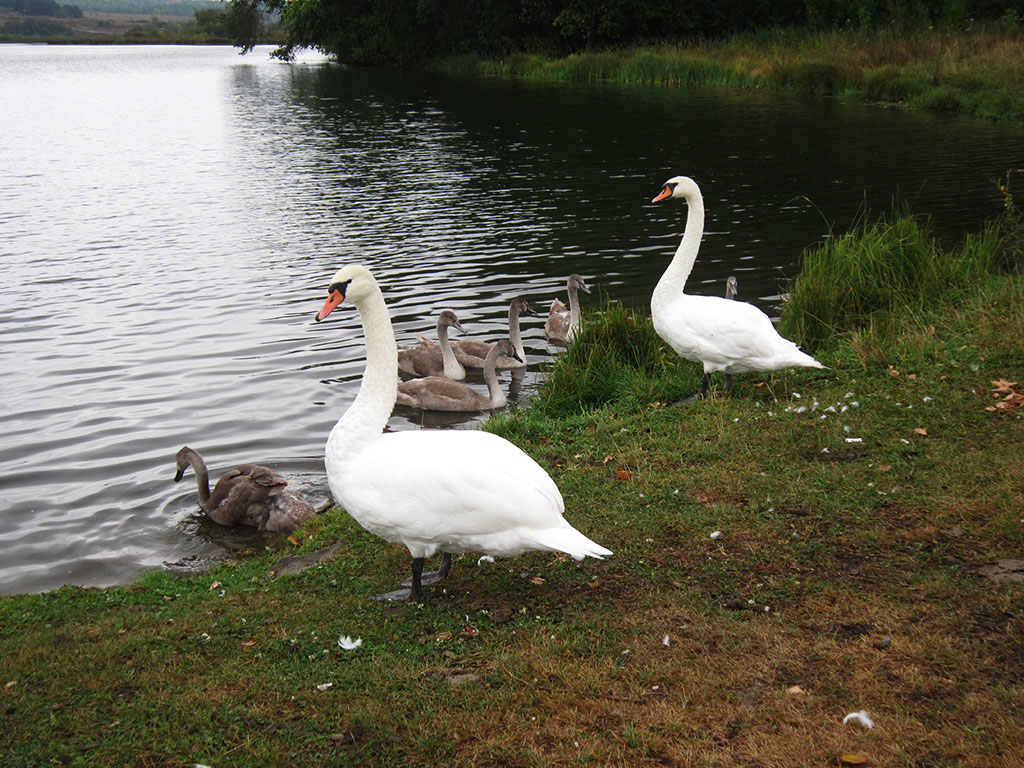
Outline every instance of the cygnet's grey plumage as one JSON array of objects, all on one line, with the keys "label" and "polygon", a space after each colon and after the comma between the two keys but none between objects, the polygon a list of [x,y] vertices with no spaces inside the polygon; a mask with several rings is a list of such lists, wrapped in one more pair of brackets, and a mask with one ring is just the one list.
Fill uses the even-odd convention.
[{"label": "cygnet's grey plumage", "polygon": [[592,291],[579,274],[573,274],[567,278],[568,308],[557,297],[552,303],[545,326],[545,336],[550,340],[564,343],[573,339],[580,328],[580,310],[577,291],[581,290],[588,294]]},{"label": "cygnet's grey plumage", "polygon": [[209,488],[209,476],[205,462],[200,454],[186,445],[177,452],[175,482],[180,481],[190,465],[196,474],[200,506],[208,517],[225,526],[245,525],[272,532],[289,533],[316,514],[312,504],[286,490],[287,480],[280,474],[264,466],[248,464],[239,465],[227,471],[218,481],[212,493]]},{"label": "cygnet's grey plumage", "polygon": [[427,410],[467,412],[475,412],[500,408],[506,404],[506,398],[497,380],[496,363],[500,356],[516,357],[516,353],[511,342],[507,339],[502,339],[492,346],[485,361],[484,378],[489,391],[486,395],[465,384],[443,377],[435,376],[415,379],[399,383],[396,399],[396,404]]},{"label": "cygnet's grey plumage", "polygon": [[[496,370],[502,370],[526,367],[526,355],[522,340],[519,322],[521,314],[529,314],[530,310],[528,303],[523,298],[516,298],[510,304],[508,312],[509,337],[517,356],[505,355],[499,356],[496,362]],[[480,369],[484,368],[486,358],[493,344],[477,340],[467,339],[450,343],[457,359],[465,368]]]},{"label": "cygnet's grey plumage", "polygon": [[444,376],[454,380],[461,380],[465,378],[465,370],[456,358],[447,336],[447,329],[452,326],[461,332],[465,332],[454,312],[450,310],[444,310],[439,314],[436,326],[438,345],[419,335],[419,345],[415,347],[398,347],[398,365],[399,373],[410,376],[424,377],[433,376]]}]

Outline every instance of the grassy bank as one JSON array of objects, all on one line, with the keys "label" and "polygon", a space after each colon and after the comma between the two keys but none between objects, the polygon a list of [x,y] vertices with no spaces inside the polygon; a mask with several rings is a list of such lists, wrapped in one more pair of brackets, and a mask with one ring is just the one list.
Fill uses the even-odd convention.
[{"label": "grassy bank", "polygon": [[987,29],[957,32],[926,31],[901,35],[890,32],[774,30],[712,42],[586,53],[556,59],[519,53],[495,62],[466,57],[436,64],[440,69],[564,82],[612,82],[710,88],[770,90],[859,101],[892,104],[940,112],[956,113],[1011,123],[1024,123],[1024,33],[1014,19]]},{"label": "grassy bank", "polygon": [[[0,682],[4,712],[0,765],[9,766],[453,765],[460,766],[644,765],[782,767],[836,765],[863,757],[878,766],[1018,766],[1024,762],[1024,592],[1023,571],[1009,562],[1024,551],[1024,382],[1024,278],[994,268],[963,278],[969,289],[943,293],[924,316],[902,312],[894,302],[867,346],[863,330],[840,330],[816,342],[816,354],[830,369],[738,376],[731,396],[667,408],[663,402],[696,388],[697,370],[663,350],[644,315],[610,307],[591,321],[565,361],[573,376],[553,370],[536,406],[489,424],[532,454],[560,484],[570,521],[616,554],[601,563],[540,554],[488,564],[461,557],[443,591],[435,587],[423,605],[385,605],[367,600],[407,575],[407,552],[367,535],[340,509],[320,516],[292,543],[281,541],[203,576],[179,577],[161,570],[124,589],[77,589],[0,599]],[[333,556],[299,573],[284,576],[280,556],[321,550],[334,541]],[[875,719],[871,730],[842,722],[846,714],[864,708]],[[1005,225],[988,241],[999,255],[1012,252]],[[354,651],[338,647],[340,635],[362,638]],[[565,397],[571,379],[585,397]],[[810,287],[793,285],[794,303]]]}]

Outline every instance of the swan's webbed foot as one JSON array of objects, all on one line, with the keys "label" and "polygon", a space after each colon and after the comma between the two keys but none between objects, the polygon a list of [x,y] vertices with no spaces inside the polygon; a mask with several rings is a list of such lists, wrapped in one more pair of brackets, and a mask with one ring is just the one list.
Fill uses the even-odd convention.
[{"label": "swan's webbed foot", "polygon": [[704,373],[702,379],[700,390],[692,395],[682,399],[669,403],[669,407],[679,405],[692,403],[706,398],[708,393],[711,377],[709,373]]},{"label": "swan's webbed foot", "polygon": [[412,596],[412,590],[403,588],[389,592],[375,595],[371,597],[372,600],[381,601],[398,602],[402,602],[414,600]]},{"label": "swan's webbed foot", "polygon": [[[452,559],[452,554],[444,551],[440,566],[437,571],[421,572],[420,578],[421,584],[432,584],[446,579],[450,574]],[[411,587],[414,581],[413,577],[401,582],[403,587]],[[415,575],[415,559],[414,561],[414,577]],[[421,568],[423,562],[421,558]]]},{"label": "swan's webbed foot", "polygon": [[374,596],[374,600],[401,601],[417,601],[423,598],[423,584],[435,583],[446,578],[450,572],[452,557],[451,553],[445,552],[442,558],[442,562],[438,571],[423,573],[425,558],[412,558],[412,577],[403,583],[408,589],[401,589]]}]

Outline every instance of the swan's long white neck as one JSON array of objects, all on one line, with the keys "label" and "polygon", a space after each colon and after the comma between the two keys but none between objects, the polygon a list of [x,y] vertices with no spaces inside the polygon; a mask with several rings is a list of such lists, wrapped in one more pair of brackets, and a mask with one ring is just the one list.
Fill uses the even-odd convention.
[{"label": "swan's long white neck", "polygon": [[389,313],[380,289],[374,283],[371,294],[354,303],[360,314],[365,338],[367,362],[357,397],[340,418],[328,437],[325,459],[329,476],[334,463],[343,461],[346,456],[379,439],[393,410],[397,392],[398,352]]},{"label": "swan's long white neck", "polygon": [[652,296],[652,311],[655,306],[663,306],[677,298],[683,293],[686,282],[691,272],[699,250],[704,226],[704,209],[702,197],[695,187],[684,195],[688,209],[685,230],[681,241],[670,264],[663,274],[656,286]]},{"label": "swan's long white neck", "polygon": [[521,335],[520,326],[520,311],[517,302],[510,305],[508,318],[509,322],[509,338],[516,352],[522,360],[526,361],[526,355]]}]

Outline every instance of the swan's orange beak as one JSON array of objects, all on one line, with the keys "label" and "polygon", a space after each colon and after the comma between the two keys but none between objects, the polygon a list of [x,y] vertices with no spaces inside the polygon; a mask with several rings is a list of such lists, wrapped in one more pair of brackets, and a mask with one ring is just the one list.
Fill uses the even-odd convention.
[{"label": "swan's orange beak", "polygon": [[665,185],[661,190],[650,202],[654,203],[658,202],[671,196],[673,190],[669,185]]},{"label": "swan's orange beak", "polygon": [[315,320],[319,322],[326,318],[345,298],[344,294],[339,290],[332,290],[329,295],[328,298],[323,306],[315,316]]}]

